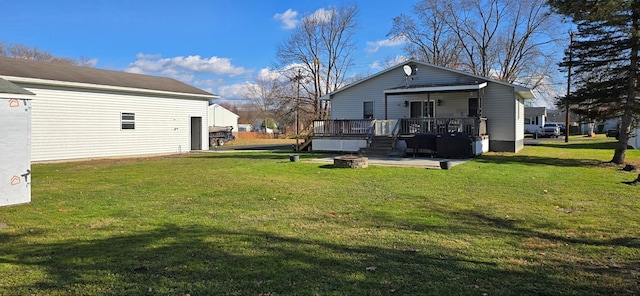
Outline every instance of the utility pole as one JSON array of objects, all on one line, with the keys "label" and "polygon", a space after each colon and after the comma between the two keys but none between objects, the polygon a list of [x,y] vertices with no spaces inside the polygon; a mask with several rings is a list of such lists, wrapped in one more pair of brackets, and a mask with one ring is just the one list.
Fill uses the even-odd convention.
[{"label": "utility pole", "polygon": [[569,31],[570,38],[569,51],[568,75],[567,88],[567,94],[565,98],[565,110],[566,114],[565,123],[565,143],[568,143],[569,139],[570,129],[570,111],[569,100],[571,84],[572,64],[572,48],[574,33],[571,31]]},{"label": "utility pole", "polygon": [[300,152],[299,143],[299,110],[300,90],[300,86],[301,72],[299,68],[298,71],[296,78],[297,84],[296,105],[296,111],[295,115],[296,123],[295,131],[296,133],[296,152]]}]

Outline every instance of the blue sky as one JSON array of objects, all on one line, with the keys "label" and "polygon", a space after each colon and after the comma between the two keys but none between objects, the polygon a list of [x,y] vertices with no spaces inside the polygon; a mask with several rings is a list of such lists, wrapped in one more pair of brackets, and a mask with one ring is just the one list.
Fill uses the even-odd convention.
[{"label": "blue sky", "polygon": [[223,100],[239,99],[243,83],[254,81],[260,71],[274,64],[276,47],[291,35],[291,29],[287,26],[305,14],[342,5],[357,4],[359,11],[357,22],[359,27],[355,35],[357,49],[354,54],[355,63],[351,74],[370,74],[381,70],[380,64],[402,55],[402,45],[389,42],[386,36],[391,27],[393,18],[403,13],[409,13],[415,1],[405,0],[306,1],[276,0],[184,0],[180,1],[170,0],[22,0],[18,1],[1,1],[0,6],[3,16],[0,32],[0,41],[6,44],[24,44],[64,57],[93,59],[97,68],[172,77],[221,96]]}]

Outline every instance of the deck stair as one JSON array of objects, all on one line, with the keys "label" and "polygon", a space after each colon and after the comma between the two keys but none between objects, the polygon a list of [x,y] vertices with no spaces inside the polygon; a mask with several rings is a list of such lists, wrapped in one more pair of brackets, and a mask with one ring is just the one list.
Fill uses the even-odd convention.
[{"label": "deck stair", "polygon": [[294,150],[297,152],[303,151],[312,152],[312,146],[311,146],[313,138],[313,133],[309,133],[304,139],[304,142],[300,143],[296,150],[295,145],[294,146]]},{"label": "deck stair", "polygon": [[385,157],[394,156],[394,152],[393,147],[394,141],[392,137],[388,136],[374,136],[370,139],[370,143],[368,147],[360,149],[359,154],[364,156],[373,157]]}]

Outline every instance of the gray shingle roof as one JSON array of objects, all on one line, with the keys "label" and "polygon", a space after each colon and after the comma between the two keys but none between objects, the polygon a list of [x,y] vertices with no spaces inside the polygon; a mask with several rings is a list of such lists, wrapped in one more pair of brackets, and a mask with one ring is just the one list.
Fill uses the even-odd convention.
[{"label": "gray shingle roof", "polygon": [[13,94],[30,95],[34,95],[33,93],[29,91],[24,89],[19,86],[4,79],[0,78],[0,94]]},{"label": "gray shingle roof", "polygon": [[49,80],[92,84],[163,91],[210,96],[216,96],[208,92],[170,78],[137,74],[92,68],[45,62],[14,58],[0,57],[0,75]]}]

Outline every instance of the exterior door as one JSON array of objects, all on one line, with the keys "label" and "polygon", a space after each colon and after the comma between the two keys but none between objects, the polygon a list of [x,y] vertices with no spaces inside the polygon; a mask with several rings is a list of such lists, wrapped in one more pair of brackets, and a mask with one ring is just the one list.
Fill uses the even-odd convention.
[{"label": "exterior door", "polygon": [[434,109],[434,102],[432,101],[412,101],[410,104],[410,117],[413,118],[425,118],[434,117],[435,114]]},{"label": "exterior door", "polygon": [[197,150],[202,150],[202,117],[191,117],[191,149],[192,151]]},{"label": "exterior door", "polygon": [[481,112],[480,111],[480,99],[478,98],[469,98],[468,101],[468,117],[479,117]]}]

